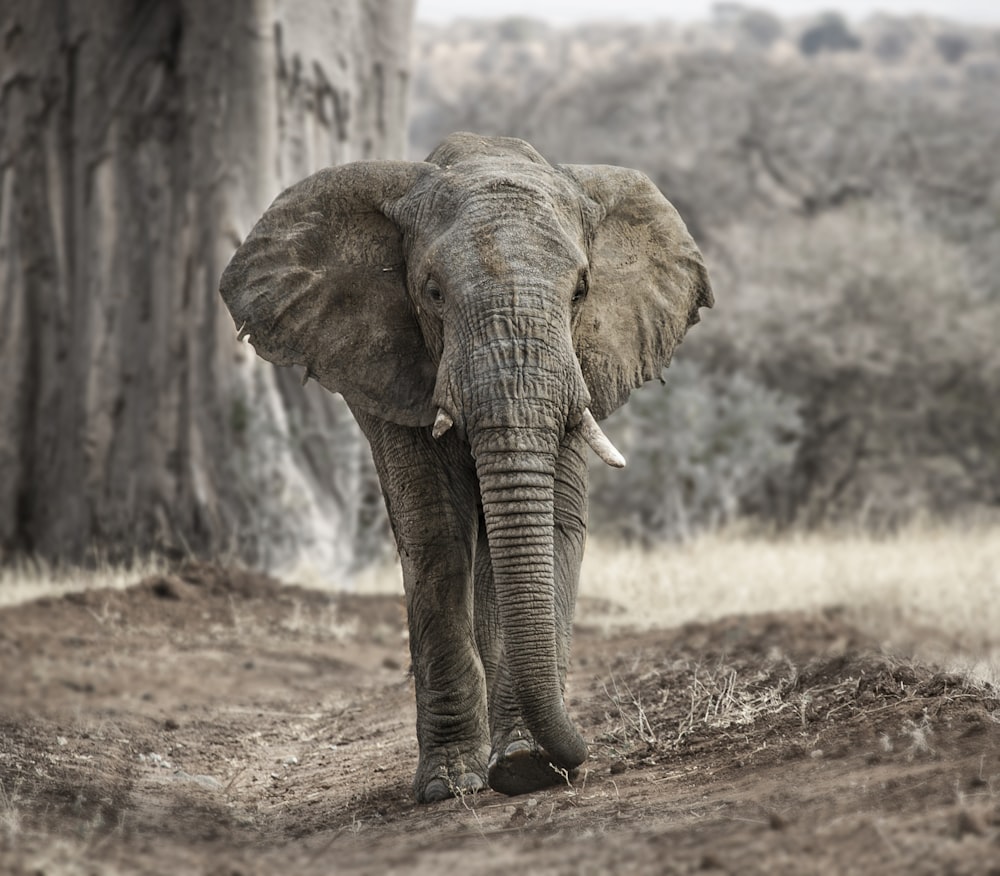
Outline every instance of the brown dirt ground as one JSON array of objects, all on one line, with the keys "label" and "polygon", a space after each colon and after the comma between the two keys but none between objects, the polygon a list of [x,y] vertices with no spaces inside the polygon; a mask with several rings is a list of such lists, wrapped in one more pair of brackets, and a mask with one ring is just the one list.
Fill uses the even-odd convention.
[{"label": "brown dirt ground", "polygon": [[[994,690],[883,652],[835,611],[812,615],[763,615],[643,633],[578,629],[569,702],[591,743],[592,757],[573,786],[513,799],[490,792],[426,807],[413,804],[409,786],[415,764],[414,713],[401,599],[315,593],[231,570],[191,566],[124,591],[93,591],[0,611],[0,870],[10,874],[164,873],[249,874],[499,872],[564,873],[815,873],[1000,874],[1000,706]],[[589,605],[585,616],[600,616],[602,605]]]}]

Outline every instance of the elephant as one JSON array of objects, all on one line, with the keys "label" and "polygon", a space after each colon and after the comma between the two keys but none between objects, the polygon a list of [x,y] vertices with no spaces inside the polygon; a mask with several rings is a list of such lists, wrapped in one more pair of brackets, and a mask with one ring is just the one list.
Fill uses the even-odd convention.
[{"label": "elephant", "polygon": [[588,756],[588,746],[566,708],[565,685],[587,519],[588,445],[612,467],[625,461],[596,423],[624,404],[633,389],[661,375],[678,343],[714,299],[703,257],[677,212],[648,177],[636,170],[600,165],[552,164],[524,140],[459,133],[448,136],[424,161],[368,160],[323,169],[280,193],[238,248],[221,278],[220,291],[239,331],[266,361],[305,367],[304,376],[343,396],[370,445],[402,567],[416,705],[417,767],[412,791],[420,803],[486,789],[515,796],[571,780]]}]

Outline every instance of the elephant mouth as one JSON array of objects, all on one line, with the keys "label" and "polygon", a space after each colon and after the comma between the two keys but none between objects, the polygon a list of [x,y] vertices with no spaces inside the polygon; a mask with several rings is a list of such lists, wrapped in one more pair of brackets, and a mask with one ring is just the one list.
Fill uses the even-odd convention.
[{"label": "elephant mouth", "polygon": [[[599,458],[609,466],[615,468],[623,468],[627,465],[625,458],[603,432],[589,408],[585,408],[577,426],[583,438]],[[432,430],[432,434],[435,439],[439,439],[454,426],[454,418],[443,409],[439,407]]]}]

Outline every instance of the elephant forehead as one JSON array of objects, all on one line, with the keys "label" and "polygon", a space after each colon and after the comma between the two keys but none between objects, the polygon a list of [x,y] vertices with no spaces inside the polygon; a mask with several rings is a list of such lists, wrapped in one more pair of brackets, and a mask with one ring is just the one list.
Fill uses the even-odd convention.
[{"label": "elephant forehead", "polygon": [[574,269],[585,262],[583,243],[584,236],[578,199],[552,167],[518,162],[464,162],[460,167],[444,169],[432,200],[424,200],[424,217],[443,220],[446,226],[431,231],[435,241],[429,249],[429,257],[451,271],[460,266],[498,278],[506,278],[515,272],[535,270],[553,271]]},{"label": "elephant forehead", "polygon": [[486,216],[485,221],[470,221],[453,227],[449,249],[461,253],[460,261],[470,269],[498,279],[507,279],[517,274],[527,278],[540,272],[547,274],[576,270],[587,263],[579,236],[567,231],[550,208],[531,209],[528,204],[521,207],[494,212]]},{"label": "elephant forehead", "polygon": [[506,202],[513,209],[523,209],[531,205],[555,207],[568,207],[573,198],[574,193],[564,177],[549,164],[539,164],[521,160],[505,160],[492,157],[484,157],[445,168],[438,177],[438,182],[449,190],[452,199],[468,204],[483,200]]}]

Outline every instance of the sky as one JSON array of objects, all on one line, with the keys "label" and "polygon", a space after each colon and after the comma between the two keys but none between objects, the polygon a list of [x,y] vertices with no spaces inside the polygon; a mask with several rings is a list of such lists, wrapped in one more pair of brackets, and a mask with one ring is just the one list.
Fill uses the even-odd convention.
[{"label": "sky", "polygon": [[[685,0],[681,2],[666,2],[662,0],[477,0],[473,4],[467,0],[416,0],[416,19],[441,23],[456,17],[476,17],[495,18],[513,15],[528,15],[560,24],[589,19],[610,19],[639,21],[666,18],[677,20],[689,20],[709,17],[716,0]],[[959,21],[1000,25],[1000,2],[996,0],[749,0],[744,5],[755,8],[766,9],[783,16],[795,16],[835,10],[852,19],[862,19],[879,12],[895,14],[925,14]]]}]

